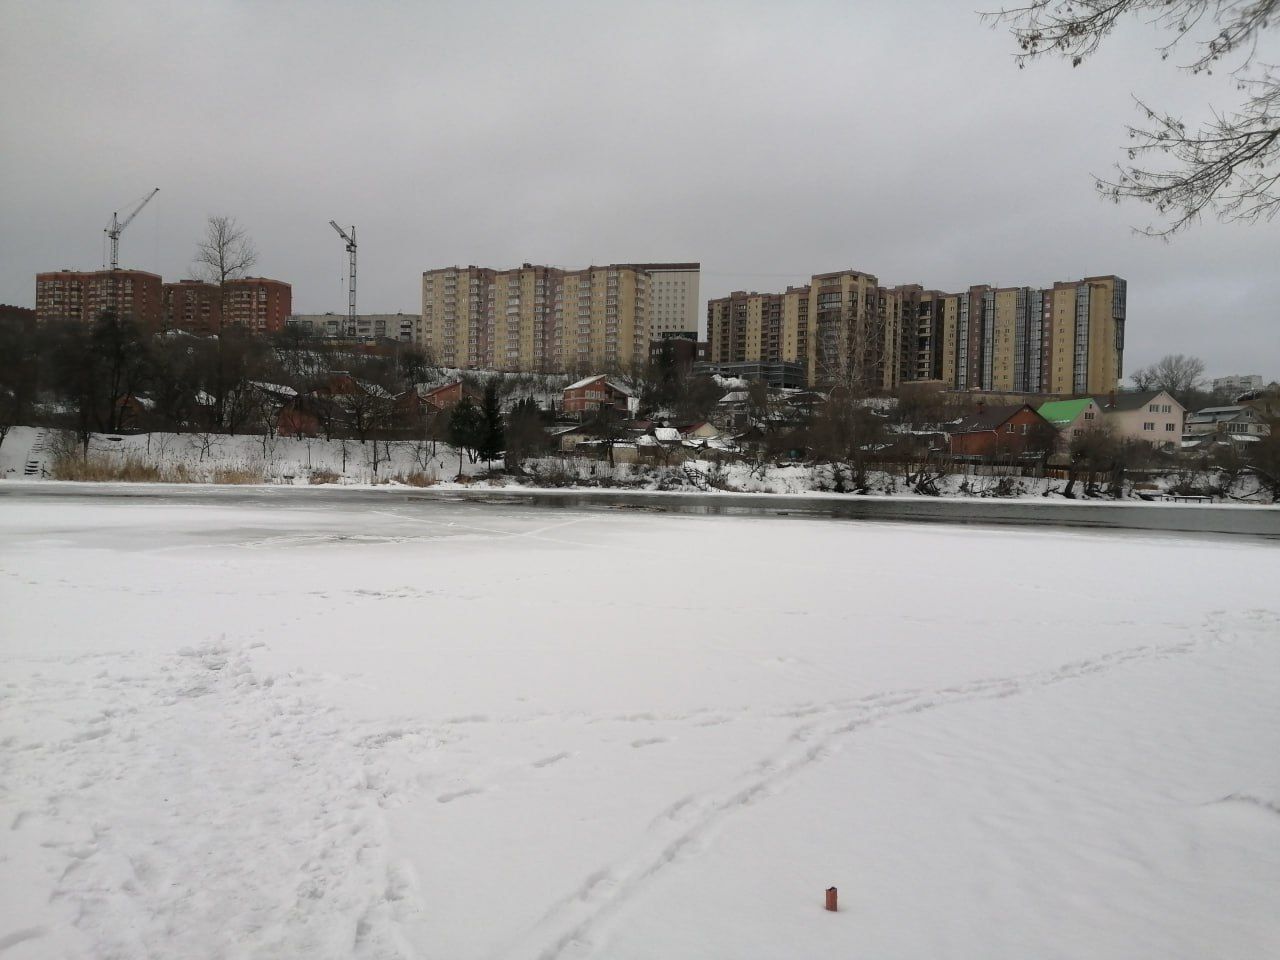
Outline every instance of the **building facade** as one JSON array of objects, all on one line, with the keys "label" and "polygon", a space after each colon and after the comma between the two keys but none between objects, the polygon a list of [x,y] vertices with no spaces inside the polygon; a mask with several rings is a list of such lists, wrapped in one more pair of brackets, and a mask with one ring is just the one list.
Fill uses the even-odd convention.
[{"label": "building facade", "polygon": [[525,263],[520,269],[500,270],[475,266],[438,268],[423,273],[423,304],[418,340],[443,367],[547,372],[626,369],[646,361],[649,345],[650,273],[636,265],[592,266],[575,271]]},{"label": "building facade", "polygon": [[36,274],[36,322],[65,321],[92,323],[105,311],[110,310],[120,316],[133,318],[144,330],[160,330],[163,320],[163,298],[161,276],[144,271],[130,270],[72,271],[64,270]]},{"label": "building facade", "polygon": [[291,285],[282,281],[259,277],[246,277],[225,282],[222,300],[222,324],[240,327],[250,332],[261,334],[276,333],[284,330],[286,319],[291,314]]},{"label": "building facade", "polygon": [[[404,342],[415,342],[418,338],[418,330],[421,320],[420,314],[406,314],[402,312],[394,314],[364,314],[356,316],[355,338],[362,340],[377,340],[386,339]],[[286,317],[286,325],[306,331],[315,336],[336,339],[348,338],[347,327],[350,319],[347,314],[326,313],[322,314],[294,314]]]},{"label": "building facade", "polygon": [[1185,408],[1166,391],[1150,391],[1114,393],[1105,400],[1102,407],[1105,425],[1117,439],[1141,441],[1160,447],[1176,447],[1180,445],[1184,430]]},{"label": "building facade", "polygon": [[874,275],[850,270],[814,275],[809,285],[789,288],[784,294],[736,293],[707,302],[710,359],[717,362],[792,361],[806,363],[811,385],[845,384],[869,391],[894,389],[903,382],[925,380],[962,390],[1063,395],[1114,391],[1122,373],[1127,290],[1125,280],[1111,275],[1053,284],[1051,288],[972,286],[962,293],[949,294],[915,285],[882,287]]},{"label": "building facade", "polygon": [[1255,374],[1249,375],[1234,375],[1213,379],[1212,384],[1213,392],[1230,395],[1234,397],[1250,393],[1261,391],[1264,385],[1262,376]]},{"label": "building facade", "polygon": [[684,263],[644,263],[631,265],[649,274],[649,301],[647,307],[650,325],[649,340],[659,340],[668,335],[689,335],[696,341],[699,330],[701,302],[700,297],[700,262]]},{"label": "building facade", "polygon": [[221,303],[217,285],[191,279],[163,284],[164,328],[199,334],[216,334],[221,328]]}]

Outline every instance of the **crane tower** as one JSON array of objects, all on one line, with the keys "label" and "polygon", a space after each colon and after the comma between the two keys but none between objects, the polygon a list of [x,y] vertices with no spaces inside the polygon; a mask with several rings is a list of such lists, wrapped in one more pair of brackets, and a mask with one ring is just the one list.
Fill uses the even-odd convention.
[{"label": "crane tower", "polygon": [[118,245],[120,235],[146,204],[152,199],[160,188],[156,187],[137,204],[122,222],[118,219],[118,212],[113,212],[111,223],[104,230],[110,239],[110,268],[113,272],[118,269]]},{"label": "crane tower", "polygon": [[346,242],[346,249],[349,254],[349,280],[348,284],[349,304],[347,331],[347,337],[354,338],[356,334],[356,303],[357,255],[356,230],[353,224],[350,229],[350,234],[343,230],[333,219],[328,222]]}]

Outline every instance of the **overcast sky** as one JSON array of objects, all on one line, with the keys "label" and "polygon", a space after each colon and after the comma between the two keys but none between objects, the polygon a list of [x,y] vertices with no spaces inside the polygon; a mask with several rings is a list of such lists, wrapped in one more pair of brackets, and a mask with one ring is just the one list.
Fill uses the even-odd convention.
[{"label": "overcast sky", "polygon": [[359,312],[419,312],[421,271],[443,265],[699,260],[705,298],[737,289],[780,290],[817,272],[856,267],[889,284],[908,282],[954,291],[975,283],[1034,285],[1113,272],[1129,280],[1128,371],[1172,351],[1201,355],[1212,374],[1251,373],[1280,378],[1276,281],[1280,276],[1280,222],[1247,227],[1208,222],[1169,243],[1137,236],[1130,228],[1151,222],[1147,207],[1108,204],[1095,195],[1091,173],[1107,173],[1121,155],[1134,94],[1194,118],[1234,95],[1225,79],[1184,76],[1154,53],[1162,35],[1142,24],[1129,25],[1083,68],[1049,60],[1018,71],[1012,38],[979,22],[982,0],[847,2],[608,2],[74,3],[0,1],[0,211],[0,302],[32,306],[37,270],[101,267],[104,228],[112,213],[159,185],[161,191],[121,238],[121,265],[182,278],[208,214],[235,215],[260,248],[259,274],[289,281],[296,312],[345,311],[346,250],[327,220],[357,225],[360,246]]}]

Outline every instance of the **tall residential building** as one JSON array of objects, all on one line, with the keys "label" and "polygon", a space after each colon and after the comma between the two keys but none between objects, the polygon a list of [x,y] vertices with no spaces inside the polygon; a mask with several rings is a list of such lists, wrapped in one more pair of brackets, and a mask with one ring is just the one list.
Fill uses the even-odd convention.
[{"label": "tall residential building", "polygon": [[167,329],[176,329],[199,334],[215,334],[221,331],[224,322],[258,334],[275,333],[283,329],[291,308],[291,286],[284,282],[265,278],[247,277],[227,281],[221,289],[217,284],[191,279],[163,284],[164,324]]},{"label": "tall residential building", "polygon": [[521,371],[622,370],[647,359],[649,339],[650,276],[641,266],[619,264],[568,270],[525,263],[521,268],[499,270],[474,266],[437,268],[423,273],[423,302],[419,341],[443,366]]},{"label": "tall residential building", "polygon": [[852,376],[866,378],[878,389],[884,379],[884,335],[880,328],[883,316],[876,277],[851,270],[814,275],[809,286],[791,287],[783,294],[734,292],[727,297],[707,301],[709,360],[717,363],[789,361],[805,364],[811,384],[833,382]]},{"label": "tall residential building", "polygon": [[[873,275],[849,270],[815,275],[808,286],[788,288],[786,294],[735,294],[709,301],[707,310],[711,358],[723,362],[797,360],[806,363],[812,385],[844,383],[868,390],[890,390],[908,381],[939,381],[952,389],[1054,394],[1106,393],[1114,389],[1122,374],[1127,292],[1125,281],[1112,275],[1054,284],[1051,288],[973,286],[963,293],[949,294],[915,285],[881,287]],[[771,337],[773,301],[781,303],[780,337]]]},{"label": "tall residential building", "polygon": [[696,340],[699,329],[701,303],[700,298],[700,263],[639,263],[630,265],[649,274],[649,300],[647,307],[650,325],[649,340],[661,340],[665,334],[689,334]]},{"label": "tall residential building", "polygon": [[38,323],[63,320],[92,324],[106,309],[133,318],[143,329],[156,330],[161,328],[163,313],[161,276],[144,271],[130,270],[72,271],[64,270],[36,274],[36,318]]},{"label": "tall residential building", "polygon": [[241,327],[251,332],[262,334],[279,332],[284,329],[286,318],[291,314],[291,285],[285,282],[261,277],[246,277],[226,281],[221,299],[222,323]]},{"label": "tall residential building", "polygon": [[172,283],[163,283],[163,311],[165,328],[200,334],[215,334],[221,329],[221,308],[219,292],[217,285],[198,280],[188,279]]}]

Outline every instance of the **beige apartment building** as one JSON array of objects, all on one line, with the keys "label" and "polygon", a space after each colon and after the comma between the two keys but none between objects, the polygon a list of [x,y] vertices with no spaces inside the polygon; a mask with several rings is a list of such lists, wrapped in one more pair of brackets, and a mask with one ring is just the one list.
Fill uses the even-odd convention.
[{"label": "beige apartment building", "polygon": [[503,270],[473,266],[440,268],[424,272],[422,310],[418,340],[443,366],[511,371],[545,371],[624,370],[647,360],[650,335],[650,274],[642,265],[592,266],[575,271],[525,263],[519,268]]},{"label": "beige apartment building", "polygon": [[965,292],[951,294],[914,285],[881,287],[874,275],[848,270],[814,275],[808,286],[789,288],[784,294],[736,293],[709,301],[707,309],[710,358],[717,363],[792,360],[805,363],[811,385],[843,383],[869,390],[891,390],[908,381],[935,381],[953,389],[1041,395],[1104,394],[1114,391],[1122,375],[1127,286],[1121,277],[1103,276],[1053,284],[1051,288],[972,286]]},{"label": "beige apartment building", "polygon": [[647,272],[649,277],[649,302],[647,308],[650,323],[649,340],[659,340],[670,334],[687,334],[697,339],[701,311],[700,288],[700,262],[684,263],[645,263],[629,265]]}]

